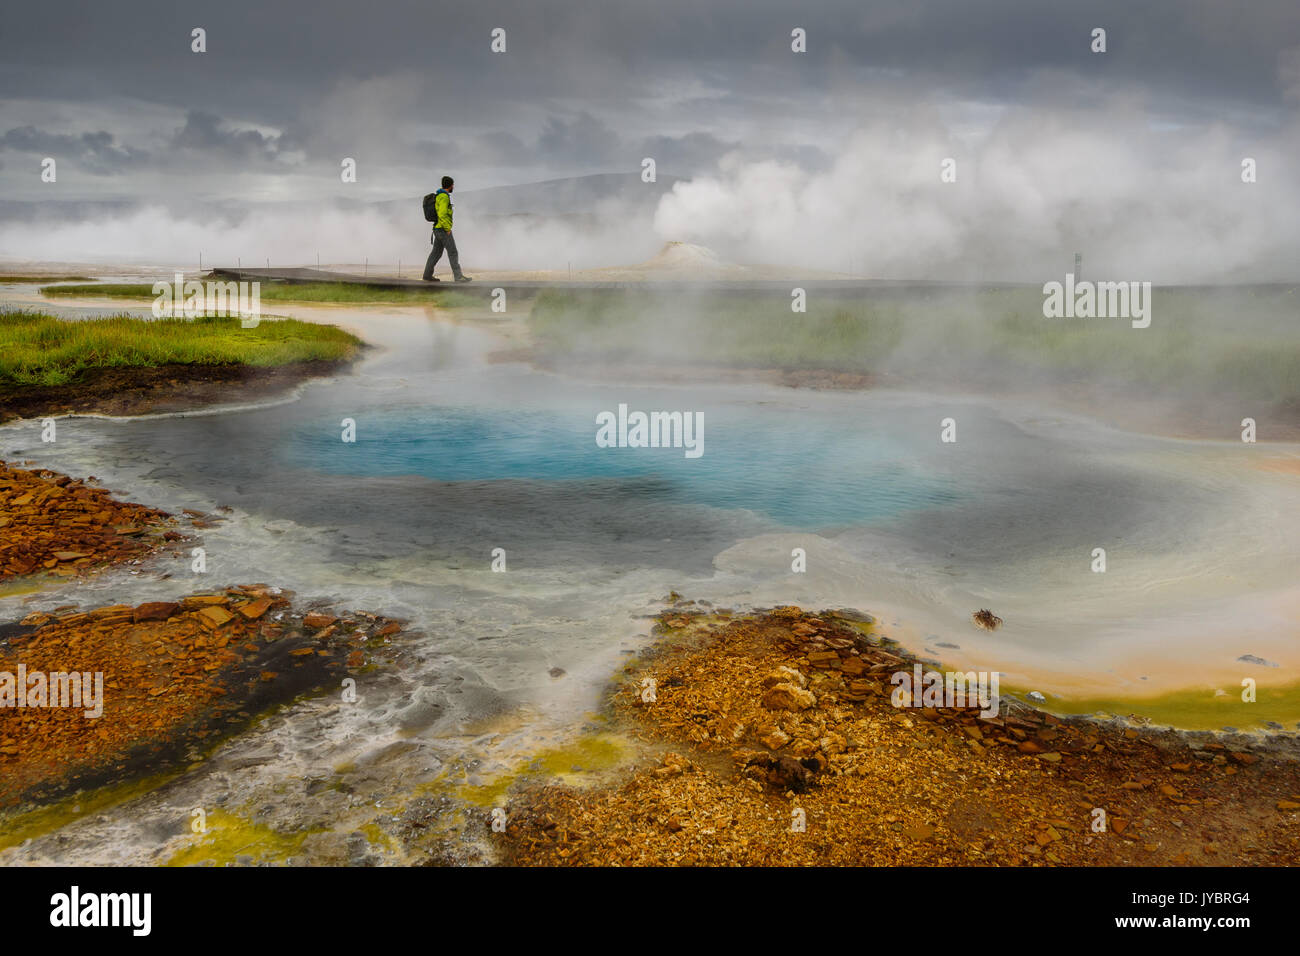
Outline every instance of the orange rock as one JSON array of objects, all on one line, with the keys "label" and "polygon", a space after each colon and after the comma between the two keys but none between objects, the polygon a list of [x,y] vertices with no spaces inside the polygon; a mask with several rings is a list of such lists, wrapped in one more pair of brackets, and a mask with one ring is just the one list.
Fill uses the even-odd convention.
[{"label": "orange rock", "polygon": [[234,618],[232,614],[223,607],[217,606],[209,606],[202,609],[199,613],[200,621],[205,624],[214,628],[220,627]]},{"label": "orange rock", "polygon": [[164,621],[176,614],[180,607],[176,602],[147,602],[136,607],[134,613],[134,621],[138,623],[149,621]]},{"label": "orange rock", "polygon": [[774,710],[803,710],[815,705],[816,699],[813,694],[791,683],[779,683],[769,688],[763,695],[761,701],[764,707]]},{"label": "orange rock", "polygon": [[90,619],[98,622],[107,619],[124,618],[129,619],[133,617],[135,609],[132,606],[124,604],[120,604],[97,609],[90,612]]},{"label": "orange rock", "polygon": [[209,606],[221,605],[227,603],[228,597],[223,594],[202,594],[198,595],[191,595],[183,598],[180,603],[182,607],[187,610],[191,610]]},{"label": "orange rock", "polygon": [[252,620],[256,620],[266,613],[272,605],[272,601],[268,598],[262,598],[240,606],[235,609],[246,618]]}]

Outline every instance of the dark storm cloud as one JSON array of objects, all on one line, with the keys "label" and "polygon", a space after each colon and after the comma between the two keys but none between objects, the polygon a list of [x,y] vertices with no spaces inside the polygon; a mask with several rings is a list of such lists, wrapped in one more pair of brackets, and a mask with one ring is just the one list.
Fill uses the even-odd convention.
[{"label": "dark storm cloud", "polygon": [[463,143],[449,139],[417,141],[404,154],[413,159],[418,158],[435,161],[440,167],[471,164],[486,167],[509,165],[519,157],[530,154],[530,147],[512,133],[499,132],[470,138]]},{"label": "dark storm cloud", "polygon": [[[931,86],[959,86],[967,92],[1012,94],[1036,69],[1067,70],[1086,80],[1135,85],[1151,92],[1275,106],[1282,102],[1276,78],[1279,55],[1300,44],[1300,19],[1293,0],[1236,6],[1211,0],[1103,0],[1081,4],[951,0],[838,0],[795,7],[781,0],[662,0],[653,4],[590,5],[479,0],[475,3],[320,0],[312,5],[144,0],[129,5],[92,3],[14,5],[6,14],[6,28],[0,39],[0,76],[9,96],[77,100],[128,97],[229,116],[233,109],[268,125],[287,126],[304,104],[317,101],[339,80],[413,71],[426,79],[425,114],[459,122],[482,121],[487,110],[527,110],[564,96],[611,102],[652,94],[666,76],[697,75],[738,91],[757,81],[770,96],[814,96],[857,67],[904,70]],[[1110,52],[1103,61],[1088,52],[1088,33],[1095,25],[1108,28]],[[809,54],[796,61],[788,49],[792,26],[808,30]],[[489,31],[498,25],[507,29],[507,53],[489,52]],[[207,29],[208,53],[190,52],[190,30],[197,25]]]},{"label": "dark storm cloud", "polygon": [[516,160],[527,152],[527,148],[522,140],[514,134],[503,130],[498,130],[481,135],[476,142],[477,149],[483,154],[485,161],[497,165],[504,165]]},{"label": "dark storm cloud", "polygon": [[740,143],[723,141],[709,132],[692,132],[680,135],[657,135],[639,138],[623,136],[608,124],[584,111],[574,118],[548,117],[534,148],[534,153],[548,163],[573,165],[634,165],[645,157],[652,157],[664,169],[696,170],[710,165]]},{"label": "dark storm cloud", "polygon": [[[1300,246],[1295,161],[1300,145],[1300,10],[1295,1],[1133,0],[734,0],[585,3],[578,0],[318,0],[310,5],[236,0],[144,0],[116,4],[73,2],[12,5],[0,37],[0,93],[10,134],[20,143],[48,137],[113,179],[60,177],[59,197],[234,202],[301,200],[324,209],[335,200],[400,203],[426,192],[438,172],[454,171],[470,212],[471,190],[599,173],[637,173],[645,155],[676,182],[658,201],[653,229],[666,238],[687,237],[739,257],[800,254],[812,261],[836,261],[843,249],[892,275],[935,274],[961,267],[1031,275],[1082,248],[1165,275],[1280,274]],[[538,237],[522,234],[498,242],[498,258],[526,263],[536,248],[589,249],[591,256],[614,256],[609,240],[585,234]],[[45,201],[50,195],[22,160],[0,171],[0,199]],[[256,230],[301,245],[331,228],[349,250],[359,229],[294,221]],[[937,164],[960,156],[961,178],[939,192]],[[1259,182],[1247,187],[1239,175],[1244,156],[1259,160]],[[766,217],[779,206],[791,227],[774,236]],[[342,159],[356,158],[357,182],[339,181]],[[790,32],[806,29],[808,53],[791,52]],[[206,29],[207,53],[190,52],[193,28]],[[1107,53],[1090,52],[1091,31],[1106,29]],[[506,29],[507,52],[490,52],[490,32]],[[638,256],[651,239],[634,236],[625,253]],[[367,251],[375,256],[385,232],[376,224]],[[163,223],[156,227],[161,249],[175,246]],[[233,251],[250,241],[243,232],[230,238]]]},{"label": "dark storm cloud", "polygon": [[576,163],[589,162],[599,163],[612,161],[618,156],[617,135],[607,124],[585,112],[571,120],[553,116],[547,119],[538,141],[538,148],[541,153],[562,162]]},{"label": "dark storm cloud", "polygon": [[97,175],[112,175],[148,162],[148,153],[116,143],[114,135],[106,131],[89,132],[76,135],[45,132],[31,125],[7,130],[0,138],[0,148],[42,157],[49,156],[58,159],[70,159]]},{"label": "dark storm cloud", "polygon": [[218,165],[224,161],[276,161],[280,156],[281,136],[264,134],[256,130],[235,128],[214,114],[192,110],[186,117],[185,123],[170,135],[165,150],[155,152],[117,143],[115,135],[103,130],[78,134],[48,132],[29,125],[9,129],[0,136],[0,149],[75,163],[96,175],[114,175],[132,170],[173,166]]},{"label": "dark storm cloud", "polygon": [[642,155],[655,158],[658,165],[666,169],[696,170],[709,167],[727,152],[739,146],[739,142],[722,140],[708,132],[693,132],[677,137],[660,135],[643,138],[638,148]]},{"label": "dark storm cloud", "polygon": [[[134,100],[188,115],[181,143],[201,143],[220,156],[267,157],[291,151],[337,153],[355,148],[358,129],[387,156],[402,160],[425,135],[414,127],[436,126],[442,147],[459,155],[566,172],[563,164],[628,165],[628,152],[660,153],[689,170],[719,159],[741,123],[765,128],[879,91],[1013,101],[1050,96],[1064,105],[1087,104],[1109,89],[1166,101],[1164,108],[1200,118],[1250,122],[1282,107],[1287,51],[1300,46],[1300,18],[1293,0],[1272,0],[1240,9],[1212,0],[1098,0],[1083,4],[1032,3],[1027,0],[833,0],[798,6],[779,0],[661,0],[653,4],[538,3],[319,0],[311,5],[143,0],[128,5],[95,3],[13,5],[0,38],[0,85],[7,98],[105,107],[105,124],[122,145],[91,150],[101,170],[123,168],[150,147],[108,120]],[[369,104],[348,97],[348,90],[389,77],[408,77],[404,107],[368,120]],[[822,167],[830,143],[754,136],[748,146]],[[1109,52],[1102,58],[1088,51],[1092,26],[1108,29]],[[810,52],[796,58],[788,47],[792,26],[806,28]],[[507,30],[507,53],[489,52],[490,29]],[[207,30],[207,53],[191,53],[191,29]],[[682,87],[666,99],[659,95],[665,82]]]},{"label": "dark storm cloud", "polygon": [[[492,167],[516,165],[522,161],[536,163],[549,168],[583,171],[606,168],[631,169],[643,158],[652,157],[665,171],[702,169],[709,167],[728,151],[740,145],[736,142],[726,142],[707,132],[691,132],[679,136],[661,135],[640,138],[623,136],[607,124],[585,112],[573,118],[547,116],[538,136],[527,141],[510,131],[498,130],[461,140],[421,140],[403,154],[410,159],[436,156],[440,164]],[[815,167],[826,158],[814,147],[777,151]]]},{"label": "dark storm cloud", "polygon": [[274,160],[277,156],[282,137],[278,135],[266,135],[257,130],[233,128],[216,115],[196,110],[188,113],[183,127],[177,129],[169,144],[173,150],[195,150],[207,154],[243,160],[256,159]]}]

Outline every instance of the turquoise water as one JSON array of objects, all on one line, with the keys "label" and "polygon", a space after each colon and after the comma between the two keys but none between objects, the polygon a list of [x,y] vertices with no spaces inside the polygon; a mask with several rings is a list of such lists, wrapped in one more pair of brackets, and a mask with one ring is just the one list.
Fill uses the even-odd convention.
[{"label": "turquoise water", "polygon": [[948,476],[930,473],[905,422],[891,426],[800,418],[780,409],[760,414],[733,408],[704,410],[704,454],[689,460],[680,448],[601,448],[595,444],[595,413],[569,408],[511,410],[476,407],[387,408],[359,417],[356,443],[344,444],[337,428],[304,423],[287,442],[285,454],[294,467],[362,477],[416,475],[444,482],[523,480],[561,482],[591,479],[627,479],[626,488],[668,503],[702,504],[725,509],[748,509],[786,527],[812,528],[854,523],[957,502],[966,495]]}]

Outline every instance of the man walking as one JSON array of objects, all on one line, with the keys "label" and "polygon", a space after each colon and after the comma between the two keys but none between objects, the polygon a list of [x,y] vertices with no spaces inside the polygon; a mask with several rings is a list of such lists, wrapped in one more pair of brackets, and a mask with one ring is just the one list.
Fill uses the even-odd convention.
[{"label": "man walking", "polygon": [[453,213],[451,194],[454,189],[454,179],[448,175],[441,178],[441,188],[434,195],[434,208],[435,214],[432,235],[433,248],[426,262],[423,277],[424,281],[441,281],[434,277],[433,272],[445,249],[456,282],[463,283],[473,281],[461,272],[457,247],[452,235]]}]

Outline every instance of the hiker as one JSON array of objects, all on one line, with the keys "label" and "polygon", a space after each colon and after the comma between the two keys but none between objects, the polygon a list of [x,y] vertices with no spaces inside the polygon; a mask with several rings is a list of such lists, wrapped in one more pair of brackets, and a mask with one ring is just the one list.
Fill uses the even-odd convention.
[{"label": "hiker", "polygon": [[432,275],[445,247],[455,281],[463,283],[473,281],[461,272],[457,247],[452,235],[453,213],[451,194],[454,189],[454,179],[449,176],[442,176],[440,189],[424,197],[424,209],[426,220],[434,223],[432,231],[432,250],[424,266],[423,281],[441,281]]}]

